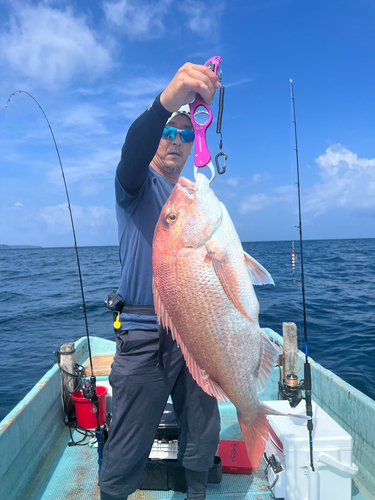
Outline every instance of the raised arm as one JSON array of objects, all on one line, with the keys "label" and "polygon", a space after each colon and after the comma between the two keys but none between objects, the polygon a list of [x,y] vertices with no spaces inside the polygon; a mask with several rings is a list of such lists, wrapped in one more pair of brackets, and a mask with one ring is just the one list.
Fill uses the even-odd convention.
[{"label": "raised arm", "polygon": [[151,106],[141,115],[135,120],[129,129],[122,149],[121,158],[117,170],[117,175],[121,184],[126,191],[131,194],[136,193],[146,179],[149,165],[157,150],[165,123],[172,114],[161,105],[159,94]]},{"label": "raised arm", "polygon": [[204,66],[187,63],[178,70],[178,71],[164,91],[156,98],[154,102],[130,127],[122,150],[121,159],[117,169],[117,176],[124,189],[130,194],[136,194],[146,179],[149,165],[157,150],[165,124],[172,112],[176,111],[183,105],[192,101],[198,92],[210,106],[216,89],[220,87],[219,79],[210,69]]}]

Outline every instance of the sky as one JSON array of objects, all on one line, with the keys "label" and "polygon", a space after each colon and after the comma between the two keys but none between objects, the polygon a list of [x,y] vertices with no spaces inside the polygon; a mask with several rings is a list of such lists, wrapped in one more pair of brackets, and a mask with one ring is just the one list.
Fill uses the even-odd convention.
[{"label": "sky", "polygon": [[[298,223],[295,149],[289,78],[293,79],[297,124],[303,233],[304,239],[375,238],[375,0],[317,0],[310,2],[291,0],[186,0],[179,2],[168,0],[0,1],[0,105],[0,244],[52,247],[72,246],[73,239],[65,191],[57,154],[46,119],[31,95],[42,107],[49,121],[59,149],[72,207],[78,246],[117,245],[117,234],[114,203],[114,176],[127,130],[131,124],[154,100],[184,63],[204,64],[212,56],[221,55],[222,82],[225,92],[223,123],[223,150],[228,156],[226,173],[215,178],[211,185],[217,196],[226,206],[242,241],[294,240],[299,237],[295,227]],[[219,136],[216,132],[218,93],[213,104],[214,121],[207,134],[208,146],[213,159],[219,150]],[[190,156],[182,174],[193,180],[193,160]]]}]

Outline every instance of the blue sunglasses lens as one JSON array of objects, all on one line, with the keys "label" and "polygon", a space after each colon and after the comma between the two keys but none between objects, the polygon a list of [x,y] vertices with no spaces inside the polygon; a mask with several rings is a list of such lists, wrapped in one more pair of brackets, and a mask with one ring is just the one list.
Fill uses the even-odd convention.
[{"label": "blue sunglasses lens", "polygon": [[177,129],[173,127],[165,127],[163,131],[162,136],[164,138],[170,139],[174,139],[175,138],[177,133]]},{"label": "blue sunglasses lens", "polygon": [[183,142],[187,142],[189,143],[194,141],[195,136],[194,131],[177,129],[174,127],[165,127],[163,131],[162,136],[164,138],[171,139],[175,139],[176,136],[179,131],[181,135],[181,139]]},{"label": "blue sunglasses lens", "polygon": [[182,141],[187,142],[193,142],[195,137],[195,133],[193,131],[187,130],[182,130],[181,133],[181,137]]}]

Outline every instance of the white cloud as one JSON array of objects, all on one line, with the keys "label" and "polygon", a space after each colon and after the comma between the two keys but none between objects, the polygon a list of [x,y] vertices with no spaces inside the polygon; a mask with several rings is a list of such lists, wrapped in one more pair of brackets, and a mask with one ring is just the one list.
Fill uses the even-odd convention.
[{"label": "white cloud", "polygon": [[332,146],[326,150],[325,154],[319,157],[314,161],[323,168],[322,175],[326,172],[328,173],[328,177],[332,177],[338,173],[340,168],[348,168],[352,170],[358,170],[375,167],[375,159],[370,160],[365,158],[359,159],[357,154],[353,153],[339,144]]},{"label": "white cloud", "polygon": [[159,38],[164,34],[165,30],[163,19],[164,16],[169,10],[172,0],[160,0],[156,2],[141,0],[120,0],[113,2],[104,2],[103,7],[107,21],[121,30],[128,38],[132,39],[149,40]]},{"label": "white cloud", "polygon": [[179,4],[178,9],[185,14],[185,23],[191,31],[198,34],[203,37],[212,37],[216,38],[218,34],[218,28],[220,25],[220,19],[224,10],[224,1],[216,1],[204,2],[200,0],[185,0]]},{"label": "white cloud", "polygon": [[82,129],[91,135],[92,134],[104,134],[108,132],[100,119],[107,117],[108,113],[104,107],[100,107],[87,104],[75,104],[75,105],[65,109],[62,113],[62,115],[60,119],[63,126],[69,129]]},{"label": "white cloud", "polygon": [[160,0],[156,1],[146,0],[119,0],[104,2],[103,7],[107,21],[117,28],[131,40],[150,40],[163,37],[167,28],[179,28],[178,34],[182,32],[180,28],[184,25],[191,31],[198,34],[202,37],[216,38],[218,34],[218,29],[224,8],[224,1],[217,1],[185,0],[179,3],[174,0]]},{"label": "white cloud", "polygon": [[137,97],[147,95],[151,95],[155,96],[164,89],[168,85],[170,80],[168,78],[160,77],[149,77],[142,77],[134,78],[127,82],[121,89],[117,89],[119,93],[126,95],[128,97]]},{"label": "white cloud", "polygon": [[[70,245],[72,241],[72,230],[68,207],[66,202],[58,205],[39,208],[34,207],[29,204],[24,210],[13,207],[0,208],[1,243],[12,244],[29,244],[53,246],[59,246]],[[85,207],[72,205],[72,212],[78,245],[97,244],[101,245],[116,244],[116,219],[114,210],[108,208],[102,205]]]},{"label": "white cloud", "polygon": [[146,97],[128,100],[119,102],[119,107],[122,111],[125,118],[129,120],[133,120],[138,117],[142,113],[151,105],[154,99],[154,95],[153,97]]},{"label": "white cloud", "polygon": [[126,100],[118,102],[118,106],[123,110],[123,113],[126,118],[131,120],[136,118],[151,105],[156,95],[163,91],[169,83],[169,80],[164,78],[152,78],[140,77],[134,79],[126,84],[123,88],[117,89],[119,93],[126,96]]},{"label": "white cloud", "polygon": [[[305,188],[302,197],[302,207],[304,212],[310,212],[316,215],[322,214],[333,208],[346,208],[350,210],[375,210],[375,159],[359,158],[357,154],[338,144],[328,148],[324,154],[318,157],[315,161],[319,168],[318,174],[321,178],[322,182],[314,184],[311,188]],[[239,213],[245,214],[261,210],[272,205],[282,202],[292,203],[296,195],[294,186],[289,185],[270,190],[265,193],[259,193],[251,195],[243,199],[239,208]],[[257,183],[260,179],[257,173],[252,180]]]},{"label": "white cloud", "polygon": [[225,84],[225,88],[235,87],[249,83],[253,81],[253,78],[248,78],[244,79],[240,79],[240,80],[228,83]]},{"label": "white cloud", "polygon": [[[63,203],[55,206],[50,206],[44,207],[40,209],[40,215],[42,219],[46,222],[48,227],[53,233],[58,234],[64,234],[71,230],[71,224],[69,216],[69,212],[67,207],[67,203]],[[82,209],[79,207],[72,207],[73,215],[73,219],[77,218],[78,219],[82,217]]]},{"label": "white cloud", "polygon": [[265,173],[263,174],[257,173],[252,176],[252,180],[255,184],[256,183],[268,180],[272,177],[267,173]]},{"label": "white cloud", "polygon": [[2,50],[2,56],[8,67],[15,71],[18,76],[29,78],[50,89],[56,89],[67,83],[75,77],[85,75],[90,79],[103,75],[112,67],[112,61],[109,52],[97,39],[95,32],[89,28],[83,15],[77,16],[69,7],[65,10],[59,10],[40,4],[33,6],[16,2],[10,15],[9,29],[0,38]]},{"label": "white cloud", "polygon": [[292,203],[294,187],[289,185],[269,190],[268,194],[264,193],[260,193],[251,195],[243,199],[240,205],[238,212],[242,214],[247,214],[253,212],[260,211],[267,207],[281,202]]},{"label": "white cloud", "polygon": [[[97,194],[108,186],[104,181],[113,182],[116,167],[120,159],[120,147],[113,149],[102,149],[95,152],[89,157],[71,159],[64,161],[64,169],[65,177],[67,182],[68,188],[74,184],[78,183],[81,187],[81,194],[84,196],[92,196]],[[52,168],[48,175],[49,181],[56,185],[61,185],[61,172],[59,168]]]},{"label": "white cloud", "polygon": [[[224,182],[234,188],[241,184],[244,185],[248,185],[248,181],[243,178],[239,177],[230,177]],[[257,183],[268,180],[272,177],[267,173],[263,173],[265,174],[256,173],[258,174],[254,174],[251,178],[252,183],[256,184]],[[256,196],[260,196],[258,195],[253,195]]]},{"label": "white cloud", "polygon": [[241,178],[239,177],[232,178],[234,177],[230,178],[228,178],[226,182],[229,185],[236,188],[239,183]]},{"label": "white cloud", "polygon": [[328,148],[325,153],[316,159],[315,161],[319,167],[319,173],[323,182],[314,185],[309,192],[304,203],[304,210],[321,214],[334,207],[346,207],[350,209],[375,209],[375,159],[358,158],[358,155],[345,148],[340,144],[336,144]]},{"label": "white cloud", "polygon": [[239,213],[246,214],[261,210],[273,203],[272,198],[267,195],[263,193],[255,194],[246,197],[240,204]]},{"label": "white cloud", "polygon": [[[77,227],[83,224],[85,228],[96,229],[104,228],[108,225],[108,221],[112,222],[115,218],[114,212],[103,206],[92,206],[88,207],[72,206],[72,211],[74,223]],[[66,202],[55,206],[47,206],[40,209],[40,216],[47,224],[49,232],[53,234],[65,234],[71,232],[71,222]]]}]

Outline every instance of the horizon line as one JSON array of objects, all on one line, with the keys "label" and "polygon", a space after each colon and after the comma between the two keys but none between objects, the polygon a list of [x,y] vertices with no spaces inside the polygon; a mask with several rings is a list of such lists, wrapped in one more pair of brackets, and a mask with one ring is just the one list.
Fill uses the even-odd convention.
[{"label": "horizon line", "polygon": [[[37,249],[60,248],[74,248],[74,245],[64,246],[43,246],[39,245],[17,244],[6,244],[0,243],[0,249],[5,249],[6,247],[12,249]],[[349,237],[347,238],[325,238],[305,239],[302,241],[335,241],[358,240],[368,240],[375,239],[375,237]],[[254,243],[266,243],[291,242],[293,241],[299,243],[299,238],[292,240],[293,239],[277,240],[257,240],[241,241],[241,244]],[[77,245],[78,248],[106,248],[117,247],[120,245],[116,244],[117,245]]]}]

